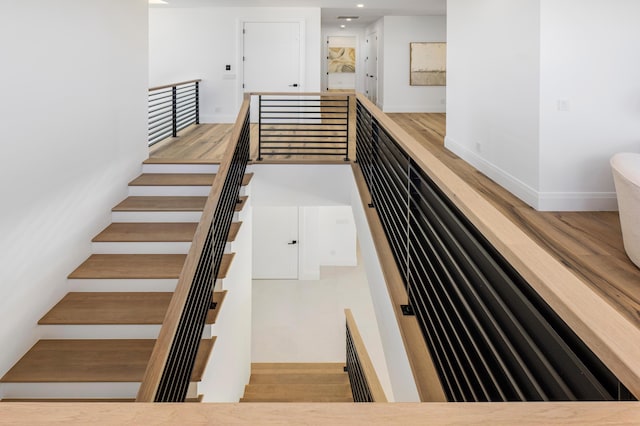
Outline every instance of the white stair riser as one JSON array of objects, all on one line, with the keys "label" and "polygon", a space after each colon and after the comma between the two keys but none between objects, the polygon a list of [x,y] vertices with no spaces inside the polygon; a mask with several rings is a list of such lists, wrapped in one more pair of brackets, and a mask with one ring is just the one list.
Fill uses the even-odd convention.
[{"label": "white stair riser", "polygon": [[135,398],[137,394],[140,384],[139,382],[106,383],[102,382],[89,382],[85,383],[7,383],[3,384],[3,398],[31,398],[38,399],[42,398],[47,399],[53,398],[58,399],[63,399],[67,398],[74,399],[113,398]]},{"label": "white stair riser", "polygon": [[94,242],[92,245],[92,253],[97,254],[187,254],[192,242]]},{"label": "white stair riser", "polygon": [[[69,292],[174,292],[179,279],[67,279],[67,287]],[[215,289],[219,289],[222,284],[223,280],[216,280]]]},{"label": "white stair riser", "polygon": [[219,168],[219,164],[143,164],[142,169],[142,173],[216,173]]},{"label": "white stair riser", "polygon": [[68,291],[73,292],[174,292],[179,279],[67,279]]},{"label": "white stair riser", "polygon": [[208,196],[211,190],[211,186],[129,186],[129,196]]},{"label": "white stair riser", "polygon": [[[146,325],[134,324],[132,325],[40,325],[39,328],[42,332],[42,339],[157,339],[161,328],[161,324],[153,325]],[[203,331],[202,338],[207,339],[212,338],[212,325],[206,325]]]},{"label": "white stair riser", "polygon": [[112,222],[119,223],[125,222],[130,223],[137,223],[152,222],[156,223],[161,222],[199,222],[202,212],[157,212],[151,211],[134,212],[114,211],[112,214]]}]

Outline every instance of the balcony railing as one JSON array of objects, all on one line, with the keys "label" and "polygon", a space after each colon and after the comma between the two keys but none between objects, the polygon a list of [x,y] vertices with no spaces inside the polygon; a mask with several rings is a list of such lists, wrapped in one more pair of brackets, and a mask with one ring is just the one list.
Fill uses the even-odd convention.
[{"label": "balcony railing", "polygon": [[519,401],[622,400],[634,399],[620,381],[471,222],[432,178],[433,171],[424,168],[396,139],[377,108],[358,95],[357,110],[357,159],[371,196],[371,207],[377,212],[408,295],[407,315],[415,315],[421,328],[448,401]]},{"label": "balcony railing", "polygon": [[250,143],[249,100],[246,98],[242,106],[223,160],[218,170],[177,285],[137,396],[138,402],[181,402],[185,399],[207,315],[211,305],[214,285],[220,268],[242,181],[249,157]]},{"label": "balcony railing", "polygon": [[191,80],[172,84],[150,88],[148,98],[148,108],[149,112],[148,121],[148,145],[151,146],[160,141],[170,136],[177,137],[179,131],[192,124],[199,124],[200,120],[199,115],[199,85],[202,80]]},{"label": "balcony railing", "polygon": [[387,402],[385,394],[379,381],[378,377],[353,316],[351,310],[345,308],[346,328],[346,364],[354,402]]},{"label": "balcony railing", "polygon": [[344,95],[321,93],[304,93],[292,95],[291,93],[263,93],[258,95],[259,111],[258,131],[259,137],[258,160],[267,159],[285,159],[302,156],[309,157],[337,157],[349,161],[350,95]]}]

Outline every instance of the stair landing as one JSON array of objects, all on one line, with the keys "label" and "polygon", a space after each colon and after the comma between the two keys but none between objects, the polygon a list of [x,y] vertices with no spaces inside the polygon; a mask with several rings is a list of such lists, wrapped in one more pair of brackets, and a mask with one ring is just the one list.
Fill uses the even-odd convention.
[{"label": "stair landing", "polygon": [[340,363],[253,363],[250,383],[246,386],[244,395],[240,402],[353,402],[351,390],[347,373],[343,370],[344,364]]}]

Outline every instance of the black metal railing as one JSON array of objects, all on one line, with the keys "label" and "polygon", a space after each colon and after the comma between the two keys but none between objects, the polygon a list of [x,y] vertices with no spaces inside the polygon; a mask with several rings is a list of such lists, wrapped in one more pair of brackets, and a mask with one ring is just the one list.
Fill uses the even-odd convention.
[{"label": "black metal railing", "polygon": [[200,80],[192,80],[183,82],[150,88],[148,98],[148,145],[150,146],[170,136],[176,137],[179,131],[192,124],[199,124],[200,120],[199,100]]},{"label": "black metal railing", "polygon": [[316,93],[318,94],[263,94],[258,96],[259,110],[259,118],[258,125],[259,129],[258,160],[262,160],[266,157],[277,158],[288,158],[300,156],[339,156],[348,161],[349,153],[349,95],[331,95]]},{"label": "black metal railing", "polygon": [[358,99],[356,157],[372,197],[372,204],[379,216],[407,290],[410,306],[416,315],[440,378],[441,383],[449,401],[501,401],[624,400],[634,398],[613,374],[486,239],[395,140],[366,107]]},{"label": "black metal railing", "polygon": [[346,369],[348,374],[354,402],[388,402],[383,391],[359,332],[350,309],[345,309],[346,325]]},{"label": "black metal railing", "polygon": [[[215,281],[220,269],[230,227],[239,197],[239,193],[249,157],[250,147],[250,125],[247,99],[244,105],[231,137],[230,149],[227,153],[217,173],[190,251],[169,308],[169,312],[176,311],[180,314],[170,318],[167,314],[151,360],[158,360],[156,364],[148,366],[137,400],[144,402],[183,402],[186,396],[206,320],[211,304]],[[202,237],[198,236],[201,230],[206,230]]]}]

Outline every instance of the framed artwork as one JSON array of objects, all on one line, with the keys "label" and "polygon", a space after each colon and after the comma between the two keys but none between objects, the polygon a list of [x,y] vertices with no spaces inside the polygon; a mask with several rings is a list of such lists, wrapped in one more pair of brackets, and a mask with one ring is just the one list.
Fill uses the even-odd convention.
[{"label": "framed artwork", "polygon": [[446,43],[442,42],[410,42],[410,85],[415,86],[446,86]]},{"label": "framed artwork", "polygon": [[355,63],[356,59],[355,48],[351,47],[328,47],[328,54],[329,58],[328,67],[328,73],[355,73]]}]

